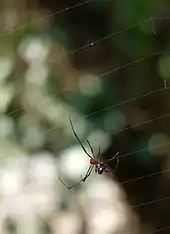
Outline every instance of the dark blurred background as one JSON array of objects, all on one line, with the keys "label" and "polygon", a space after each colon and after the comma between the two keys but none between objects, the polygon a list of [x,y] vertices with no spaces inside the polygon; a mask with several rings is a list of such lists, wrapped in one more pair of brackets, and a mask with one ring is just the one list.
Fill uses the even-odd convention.
[{"label": "dark blurred background", "polygon": [[[11,1],[2,0],[0,4],[0,143],[0,192],[1,196],[0,217],[0,233],[28,233],[32,234],[45,233],[111,233],[115,234],[146,233],[170,233],[170,183],[169,179],[170,165],[169,91],[170,67],[170,2],[166,0],[158,1],[133,0],[127,1],[95,0],[79,1],[75,0],[65,1],[61,0]],[[73,184],[80,179],[80,175],[85,173],[88,166],[88,159],[79,146],[72,132],[69,121],[70,114],[74,126],[83,143],[88,139],[97,153],[101,147],[101,158],[105,159],[113,157],[116,152],[120,152],[120,161],[117,170],[101,177],[93,174],[87,183],[81,185],[70,192],[60,183],[57,176],[61,175],[67,183]],[[108,164],[112,170],[115,166],[115,160]]]}]

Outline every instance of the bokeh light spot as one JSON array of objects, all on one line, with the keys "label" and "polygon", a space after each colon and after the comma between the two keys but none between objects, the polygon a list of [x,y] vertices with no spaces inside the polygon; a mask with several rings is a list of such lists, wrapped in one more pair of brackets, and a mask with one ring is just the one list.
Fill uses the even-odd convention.
[{"label": "bokeh light spot", "polygon": [[66,150],[62,153],[60,162],[61,174],[63,174],[74,180],[80,179],[80,176],[86,173],[86,169],[88,168],[89,164],[89,159],[80,146],[76,146]]},{"label": "bokeh light spot", "polygon": [[162,156],[160,155],[165,155],[169,152],[170,146],[170,140],[169,136],[166,136],[168,135],[162,133],[161,135],[161,133],[157,134],[159,133],[155,134],[150,138],[148,145],[149,150],[151,154],[159,156],[159,155]]},{"label": "bokeh light spot", "polygon": [[0,57],[0,80],[2,80],[6,78],[10,73],[13,67],[13,62],[12,58],[8,57]]},{"label": "bokeh light spot", "polygon": [[49,42],[44,40],[40,38],[25,38],[27,39],[23,40],[19,47],[19,52],[20,54],[26,61],[27,62],[32,64],[44,62],[48,54],[49,50]]},{"label": "bokeh light spot", "polygon": [[101,92],[102,88],[102,86],[101,81],[99,77],[93,74],[86,74],[81,76],[79,81],[78,86],[83,95],[91,97],[95,96]]},{"label": "bokeh light spot", "polygon": [[115,112],[111,112],[107,114],[104,120],[104,126],[106,131],[112,131],[113,133],[118,131],[123,128],[126,124],[126,118],[123,112],[119,111],[113,111]]},{"label": "bokeh light spot", "polygon": [[159,63],[158,69],[159,73],[163,79],[169,80],[170,78],[170,56],[168,55],[164,55],[160,58]]}]

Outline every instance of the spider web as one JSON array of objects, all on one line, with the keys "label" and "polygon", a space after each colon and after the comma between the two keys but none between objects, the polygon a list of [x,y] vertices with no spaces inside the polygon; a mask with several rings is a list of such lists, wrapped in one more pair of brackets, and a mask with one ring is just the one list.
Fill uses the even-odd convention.
[{"label": "spider web", "polygon": [[[67,55],[73,54],[79,51],[85,50],[90,47],[94,47],[98,44],[104,41],[112,38],[117,35],[125,33],[134,28],[139,27],[144,24],[149,24],[153,26],[153,35],[156,34],[154,26],[154,23],[157,21],[170,19],[170,16],[164,17],[151,17],[143,21],[120,30],[116,32],[110,33],[110,34],[86,44],[73,50],[68,52]],[[150,96],[155,95],[169,91],[170,87],[167,84],[165,80],[162,84],[162,88],[156,89],[149,92],[140,94],[132,98],[106,107],[100,110],[91,112],[90,114],[86,114],[85,117],[87,119],[91,116],[96,115],[99,113],[111,110],[118,107],[123,107],[128,104],[132,103],[135,101],[140,100],[145,97],[149,97]],[[158,51],[153,53],[152,53],[129,62],[113,68],[106,71],[100,74],[100,77],[106,76],[113,73],[118,72],[125,68],[129,67],[134,66],[143,62],[146,60],[159,55],[165,54],[169,54],[170,51]],[[170,113],[166,113],[155,118],[152,118],[148,120],[138,124],[123,128],[117,131],[110,133],[110,135],[115,135],[123,132],[129,129],[132,129],[141,126],[146,125],[153,122],[166,119],[170,117]],[[93,0],[89,0],[70,6],[69,6],[61,10],[51,14],[49,14],[42,18],[42,20],[46,20],[58,15],[76,8],[82,7],[86,4],[90,3]],[[130,183],[141,180],[147,178],[153,177],[168,173],[170,172],[170,168],[167,168],[158,172],[149,174],[145,176],[141,176],[136,178],[123,181],[121,184],[125,184]],[[166,196],[158,199],[152,200],[147,202],[134,205],[133,208],[137,208],[143,206],[148,206],[154,203],[161,203],[162,201],[170,199],[170,196]],[[0,39],[16,32],[23,30],[30,24],[30,22],[25,24],[21,25],[14,29],[4,33],[0,35]],[[69,92],[73,90],[72,86],[69,88],[67,87],[58,92],[54,92],[50,97],[55,97],[66,92]],[[148,150],[148,148],[143,148],[138,150],[131,152],[127,154],[122,154],[121,156],[122,158],[130,156],[138,153],[143,152]],[[166,146],[170,144],[170,143],[161,144],[155,145],[155,148],[161,148]],[[161,232],[165,230],[170,228],[170,226],[166,226],[168,227],[163,227],[157,230],[156,233]],[[18,108],[13,111],[7,114],[12,116],[12,115],[17,112],[22,108]],[[56,129],[58,127],[53,127],[46,130],[49,132]],[[2,83],[0,86],[0,91],[2,91]],[[15,75],[16,79],[20,74]],[[0,98],[2,98],[1,93],[0,94]]]}]

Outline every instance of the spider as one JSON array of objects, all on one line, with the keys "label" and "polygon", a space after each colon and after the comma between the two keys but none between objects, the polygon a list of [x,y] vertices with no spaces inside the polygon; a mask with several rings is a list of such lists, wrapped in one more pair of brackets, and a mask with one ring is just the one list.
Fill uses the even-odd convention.
[{"label": "spider", "polygon": [[115,159],[116,159],[116,165],[114,171],[117,167],[119,162],[119,158],[116,156],[120,153],[118,151],[112,158],[102,161],[101,161],[98,159],[100,155],[100,147],[99,150],[98,155],[96,156],[91,145],[89,141],[87,139],[87,143],[91,151],[92,155],[92,156],[89,154],[83,145],[78,136],[73,126],[73,125],[70,115],[69,118],[71,126],[73,133],[83,150],[90,159],[90,165],[84,177],[81,176],[81,180],[79,181],[75,184],[69,187],[64,183],[60,177],[58,177],[60,181],[66,188],[71,189],[81,183],[86,181],[87,179],[91,174],[94,167],[95,167],[95,172],[100,175],[104,173],[102,172],[111,172],[107,170],[107,163]]}]

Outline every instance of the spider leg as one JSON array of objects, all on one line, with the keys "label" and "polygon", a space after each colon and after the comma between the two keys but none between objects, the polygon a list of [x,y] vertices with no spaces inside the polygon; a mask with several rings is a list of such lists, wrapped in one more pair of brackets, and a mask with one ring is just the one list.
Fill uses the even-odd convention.
[{"label": "spider leg", "polygon": [[116,160],[116,165],[114,169],[114,172],[116,170],[119,164],[119,157],[117,157]]},{"label": "spider leg", "polygon": [[119,162],[119,158],[117,156],[116,161],[116,165],[114,169],[113,170],[103,170],[106,172],[110,172],[113,171],[112,172],[116,170],[118,166]]},{"label": "spider leg", "polygon": [[113,170],[105,170],[103,171],[107,173],[115,171],[115,167]]},{"label": "spider leg", "polygon": [[81,175],[81,180],[75,184],[67,188],[70,189],[71,189],[76,186],[82,182],[85,182],[86,180],[90,175],[92,171],[93,167],[93,165],[90,165],[86,174],[83,178]]},{"label": "spider leg", "polygon": [[95,157],[95,155],[92,147],[89,141],[87,139],[87,142],[89,146],[92,153],[93,157]]},{"label": "spider leg", "polygon": [[60,177],[58,177],[60,181],[67,189],[71,189],[76,186],[82,182],[85,182],[88,177],[89,177],[92,171],[93,167],[93,165],[90,165],[85,176],[84,175],[83,179],[81,175],[81,180],[79,181],[75,184],[71,186],[68,186],[64,183]]},{"label": "spider leg", "polygon": [[76,133],[74,128],[73,125],[70,115],[69,118],[72,130],[74,135],[78,141],[83,150],[86,154],[86,155],[92,159],[94,159],[92,157],[87,151],[81,142],[77,134]]},{"label": "spider leg", "polygon": [[94,165],[90,165],[88,170],[85,176],[84,177],[83,179],[82,177],[83,182],[87,181],[86,180],[90,175],[93,169]]},{"label": "spider leg", "polygon": [[120,159],[116,156],[120,153],[118,151],[113,157],[104,161],[104,163],[107,163],[115,159],[118,161]]},{"label": "spider leg", "polygon": [[99,157],[101,152],[100,149],[99,147],[98,156]]},{"label": "spider leg", "polygon": [[68,189],[70,189],[76,186],[83,181],[82,179],[78,182],[72,186],[68,187],[62,180],[58,175],[58,177],[59,179],[62,184]]},{"label": "spider leg", "polygon": [[58,175],[58,178],[63,185],[67,188],[69,188],[63,181]]}]

